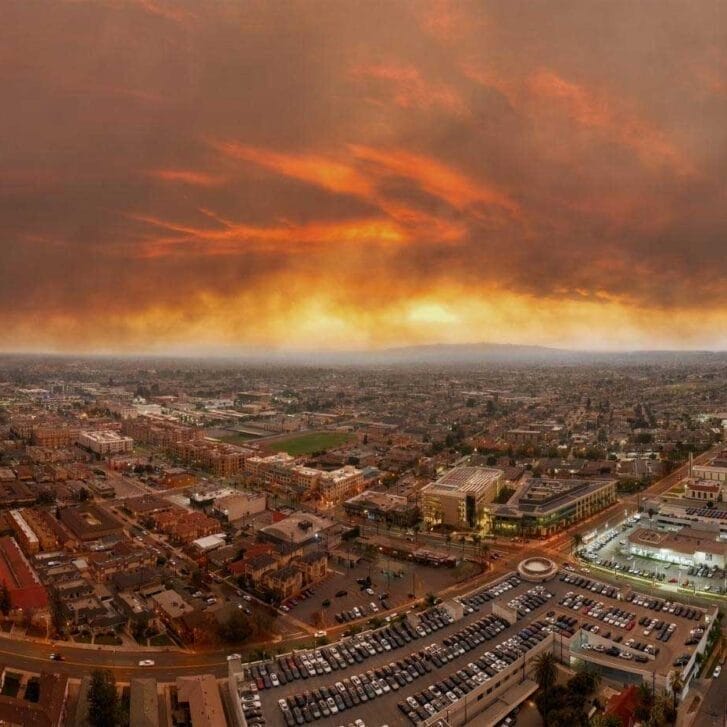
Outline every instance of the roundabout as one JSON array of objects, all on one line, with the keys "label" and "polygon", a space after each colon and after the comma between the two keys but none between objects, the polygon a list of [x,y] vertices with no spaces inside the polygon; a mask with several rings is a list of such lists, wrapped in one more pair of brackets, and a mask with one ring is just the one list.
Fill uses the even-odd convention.
[{"label": "roundabout", "polygon": [[519,563],[517,568],[519,576],[526,581],[537,583],[541,583],[552,579],[558,572],[558,565],[550,559],[542,556],[534,556],[525,559]]}]

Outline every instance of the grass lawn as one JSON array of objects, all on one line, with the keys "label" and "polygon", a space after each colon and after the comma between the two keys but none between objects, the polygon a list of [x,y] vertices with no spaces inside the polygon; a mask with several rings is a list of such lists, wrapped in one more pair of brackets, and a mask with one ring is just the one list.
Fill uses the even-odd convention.
[{"label": "grass lawn", "polygon": [[119,637],[107,635],[97,635],[94,642],[95,644],[112,645],[121,645],[123,642]]},{"label": "grass lawn", "polygon": [[345,432],[310,432],[303,434],[295,435],[285,439],[274,442],[269,445],[270,449],[276,452],[284,451],[293,456],[303,455],[338,447],[353,440],[355,436],[351,433]]}]

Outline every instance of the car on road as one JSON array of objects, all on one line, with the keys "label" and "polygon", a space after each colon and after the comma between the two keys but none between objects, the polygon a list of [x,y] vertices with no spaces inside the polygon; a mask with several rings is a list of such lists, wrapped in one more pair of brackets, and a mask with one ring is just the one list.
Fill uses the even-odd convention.
[{"label": "car on road", "polygon": [[237,659],[241,659],[241,655],[238,653],[234,653],[232,654],[231,654],[226,657],[227,661],[231,661]]},{"label": "car on road", "polygon": [[60,661],[64,660],[62,654],[54,652],[50,654],[49,658],[52,660],[56,661]]},{"label": "car on road", "polygon": [[138,662],[138,666],[143,667],[148,667],[153,666],[155,665],[155,661],[150,659],[143,659]]},{"label": "car on road", "polygon": [[721,673],[722,668],[721,665],[717,665],[714,670],[712,675],[715,679],[719,677]]}]

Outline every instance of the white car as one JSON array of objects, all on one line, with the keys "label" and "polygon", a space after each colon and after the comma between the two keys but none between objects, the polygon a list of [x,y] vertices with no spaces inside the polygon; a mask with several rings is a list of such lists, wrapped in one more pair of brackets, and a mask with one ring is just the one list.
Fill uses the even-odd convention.
[{"label": "white car", "polygon": [[721,673],[722,668],[721,665],[717,665],[714,670],[712,675],[715,679],[719,677]]},{"label": "white car", "polygon": [[138,661],[138,666],[143,667],[148,667],[153,666],[155,665],[155,661],[150,659],[146,659]]},{"label": "white car", "polygon": [[231,654],[226,657],[227,661],[232,661],[236,659],[241,659],[241,655],[238,653],[234,653],[232,654]]}]

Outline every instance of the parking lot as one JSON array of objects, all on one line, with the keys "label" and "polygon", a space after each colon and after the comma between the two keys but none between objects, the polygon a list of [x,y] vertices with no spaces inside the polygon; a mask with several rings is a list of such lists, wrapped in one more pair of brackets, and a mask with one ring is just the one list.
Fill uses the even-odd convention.
[{"label": "parking lot", "polygon": [[[247,675],[257,683],[261,718],[266,724],[278,726],[311,722],[331,727],[352,722],[352,717],[363,719],[366,726],[405,725],[422,720],[478,685],[531,648],[550,631],[570,637],[582,629],[574,652],[586,659],[614,667],[654,669],[664,674],[688,657],[704,623],[703,611],[664,600],[643,596],[630,589],[620,589],[578,572],[562,571],[556,579],[540,585],[522,582],[514,575],[459,599],[466,613],[456,621],[446,603],[425,612],[418,630],[415,619],[391,623],[374,633],[361,634],[311,652],[302,653],[267,664],[264,673],[254,667]],[[510,626],[491,612],[493,599],[516,610],[518,620]]]},{"label": "parking lot", "polygon": [[[379,611],[398,607],[412,600],[411,593],[420,598],[426,594],[444,589],[457,581],[453,569],[442,567],[428,567],[401,560],[379,556],[371,560],[362,559],[353,569],[337,563],[331,564],[332,571],[327,579],[311,588],[313,595],[303,599],[296,598],[296,603],[286,602],[285,607],[297,618],[325,629],[362,618],[375,616]],[[362,582],[371,577],[370,585]],[[317,621],[317,613],[321,620]]]},{"label": "parking lot", "polygon": [[648,527],[648,518],[635,519],[631,518],[601,534],[586,546],[582,555],[588,560],[615,572],[642,577],[675,589],[680,586],[707,592],[720,593],[724,592],[725,572],[715,567],[711,568],[704,566],[687,566],[628,554],[628,536],[639,527]]}]

